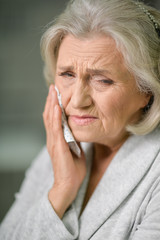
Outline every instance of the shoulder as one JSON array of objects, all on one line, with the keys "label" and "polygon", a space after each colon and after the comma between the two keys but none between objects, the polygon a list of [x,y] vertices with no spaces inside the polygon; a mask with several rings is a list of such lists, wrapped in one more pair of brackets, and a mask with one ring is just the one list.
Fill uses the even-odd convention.
[{"label": "shoulder", "polygon": [[[149,134],[148,134],[144,136],[142,136],[142,143],[138,143],[143,146],[142,147],[144,150],[144,154],[148,156],[153,156],[154,159],[158,158],[159,160],[160,156],[160,129],[159,127],[157,128]],[[154,153],[153,155],[151,154]]]},{"label": "shoulder", "polygon": [[127,141],[125,145],[124,143],[125,149],[125,150],[131,153],[132,152],[136,154],[143,152],[144,154],[144,156],[149,155],[154,157],[160,150],[160,128],[156,128],[155,130],[150,133],[146,135],[132,135]]},{"label": "shoulder", "polygon": [[159,146],[160,149],[160,127],[157,127],[155,130],[150,133],[146,135],[145,135],[147,142],[148,140],[151,144],[155,144]]},{"label": "shoulder", "polygon": [[[155,129],[155,130],[148,134],[140,137],[138,143],[137,141],[136,149],[139,149],[139,152],[137,152],[137,156],[141,155],[142,160],[146,166],[148,163],[148,172],[151,178],[151,175],[156,181],[156,179],[160,179],[159,176],[160,178],[160,129],[159,127]],[[138,157],[137,159],[139,159]]]}]

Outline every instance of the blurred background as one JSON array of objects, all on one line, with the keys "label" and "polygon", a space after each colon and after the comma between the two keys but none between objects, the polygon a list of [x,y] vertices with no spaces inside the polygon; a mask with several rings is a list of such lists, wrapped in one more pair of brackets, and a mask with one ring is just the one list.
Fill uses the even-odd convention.
[{"label": "blurred background", "polygon": [[43,64],[40,53],[40,39],[44,31],[45,26],[56,16],[63,10],[67,1],[63,0],[0,0],[0,221],[1,221],[14,200],[14,193],[17,192],[24,177],[24,173],[40,150],[45,143],[45,131],[43,125],[42,114],[44,107],[47,94],[47,87],[43,75]]},{"label": "blurred background", "polygon": [[[43,63],[41,59],[39,44],[46,25],[65,8],[67,1],[63,0],[0,0],[0,223],[13,202],[15,192],[17,192],[24,177],[25,170],[29,167],[31,163],[45,143],[45,132],[43,124],[42,115],[47,94],[47,87],[43,75]],[[146,1],[144,1],[155,7],[160,9],[160,4],[159,0]]]}]

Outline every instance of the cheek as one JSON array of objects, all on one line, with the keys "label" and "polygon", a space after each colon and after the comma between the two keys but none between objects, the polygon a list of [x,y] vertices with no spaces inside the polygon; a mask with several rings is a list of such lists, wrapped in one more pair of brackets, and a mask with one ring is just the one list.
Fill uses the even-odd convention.
[{"label": "cheek", "polygon": [[121,94],[112,94],[112,93],[105,96],[100,98],[100,96],[98,99],[96,103],[97,103],[97,109],[99,109],[99,114],[103,117],[108,119],[109,118],[115,117],[120,115],[120,114],[124,112],[125,106],[125,101],[126,100],[122,99]]},{"label": "cheek", "polygon": [[98,109],[99,117],[102,123],[103,127],[104,128],[108,128],[108,124],[112,124],[111,125],[116,127],[118,125],[126,125],[129,120],[131,116],[133,111],[132,102],[129,96],[128,96],[122,92],[118,92],[115,94],[110,94],[103,99],[99,99],[97,109]]},{"label": "cheek", "polygon": [[60,85],[58,85],[60,86],[56,85],[58,88],[61,94],[61,99],[64,110],[68,105],[70,101],[71,97],[71,90],[69,89],[65,89]]}]

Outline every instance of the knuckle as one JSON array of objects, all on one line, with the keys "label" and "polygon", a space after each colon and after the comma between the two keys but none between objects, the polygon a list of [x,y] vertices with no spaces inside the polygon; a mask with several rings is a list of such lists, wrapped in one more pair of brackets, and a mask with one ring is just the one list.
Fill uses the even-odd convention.
[{"label": "knuckle", "polygon": [[47,118],[47,114],[45,110],[42,115],[44,120],[45,119]]},{"label": "knuckle", "polygon": [[51,129],[53,125],[51,121],[48,120],[47,123],[48,127]]},{"label": "knuckle", "polygon": [[45,125],[46,127],[47,125],[47,121],[45,117],[43,117],[43,121]]},{"label": "knuckle", "polygon": [[52,142],[51,144],[50,141],[47,141],[47,145],[46,143],[48,151],[50,156],[53,157],[55,150],[55,146]]}]

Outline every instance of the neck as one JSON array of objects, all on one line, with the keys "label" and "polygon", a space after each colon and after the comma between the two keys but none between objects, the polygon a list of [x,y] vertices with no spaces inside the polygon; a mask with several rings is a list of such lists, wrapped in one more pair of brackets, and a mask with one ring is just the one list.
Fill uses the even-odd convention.
[{"label": "neck", "polygon": [[94,144],[94,158],[93,165],[94,165],[96,169],[106,166],[107,167],[113,158],[124,143],[127,139],[129,136],[130,135],[126,135],[122,140],[115,144],[110,145],[104,145],[97,143]]}]

